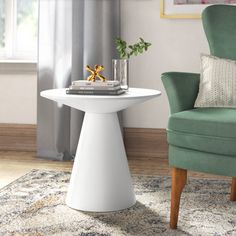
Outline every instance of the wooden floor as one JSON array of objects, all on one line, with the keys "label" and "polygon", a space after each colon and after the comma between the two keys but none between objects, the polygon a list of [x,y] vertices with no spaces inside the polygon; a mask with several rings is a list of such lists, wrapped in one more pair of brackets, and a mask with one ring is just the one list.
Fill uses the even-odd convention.
[{"label": "wooden floor", "polygon": [[[70,171],[72,167],[73,162],[65,162],[46,160],[37,158],[35,152],[27,152],[5,151],[0,151],[0,188],[8,184],[14,180],[25,174],[33,169],[46,169],[57,170]],[[158,157],[146,158],[148,157],[129,157],[128,159],[131,172],[134,175],[170,175],[170,168],[168,167],[167,156],[163,155],[163,154]],[[210,175],[199,173],[189,172],[189,176],[197,177],[212,178],[228,178],[224,177]]]}]

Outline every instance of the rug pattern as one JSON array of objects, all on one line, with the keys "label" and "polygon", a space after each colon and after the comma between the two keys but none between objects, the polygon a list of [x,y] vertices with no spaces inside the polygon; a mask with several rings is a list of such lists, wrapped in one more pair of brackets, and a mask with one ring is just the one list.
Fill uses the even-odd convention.
[{"label": "rug pattern", "polygon": [[65,205],[65,199],[70,173],[66,172],[42,170],[34,170],[0,190],[0,236],[26,235],[71,236],[75,235],[88,236],[125,236],[186,235],[209,235],[216,236],[221,235],[236,236],[236,203],[229,201],[230,182],[223,180],[190,179],[182,195],[181,208],[179,219],[179,226],[178,230],[173,230],[169,229],[170,194],[171,184],[170,178],[154,176],[134,176],[133,179],[137,201],[135,205],[129,209],[118,212],[106,213],[90,213],[82,212],[71,209]]}]

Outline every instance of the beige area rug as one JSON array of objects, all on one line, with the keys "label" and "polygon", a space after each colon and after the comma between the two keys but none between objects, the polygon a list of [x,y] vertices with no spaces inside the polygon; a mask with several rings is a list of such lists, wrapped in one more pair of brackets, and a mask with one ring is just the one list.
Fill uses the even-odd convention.
[{"label": "beige area rug", "polygon": [[170,230],[168,225],[169,219],[170,197],[170,178],[154,176],[137,176],[133,177],[137,201],[136,205],[129,209],[118,212],[108,213],[87,213],[73,210],[65,205],[65,197],[69,179],[70,173],[66,172],[33,170],[33,171],[18,179],[4,188],[0,192],[0,236],[17,235],[44,235],[48,236],[55,235],[69,236],[78,235],[84,236],[133,235],[147,236],[166,235],[202,235],[206,236],[215,235],[236,235],[236,202],[229,202],[229,192],[230,182],[220,180],[190,179],[188,184],[182,196],[182,201],[178,231]]}]

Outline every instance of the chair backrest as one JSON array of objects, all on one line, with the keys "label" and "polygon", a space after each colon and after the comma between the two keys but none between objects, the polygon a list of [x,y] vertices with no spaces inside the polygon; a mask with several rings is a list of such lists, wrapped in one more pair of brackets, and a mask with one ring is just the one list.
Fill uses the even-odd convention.
[{"label": "chair backrest", "polygon": [[236,60],[236,6],[226,5],[211,5],[204,10],[202,14],[202,21],[206,36],[208,40],[209,45],[211,54],[218,57],[231,59]]}]

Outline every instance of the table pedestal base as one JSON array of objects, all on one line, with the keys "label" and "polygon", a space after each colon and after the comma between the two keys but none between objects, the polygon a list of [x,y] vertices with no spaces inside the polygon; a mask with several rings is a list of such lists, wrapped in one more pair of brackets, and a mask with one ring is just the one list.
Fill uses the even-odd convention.
[{"label": "table pedestal base", "polygon": [[73,168],[66,200],[66,204],[70,207],[76,209],[86,211],[101,212],[122,210],[131,206],[135,203],[135,198],[124,146],[117,115],[116,113],[95,114],[86,112],[84,120],[79,142]]}]

